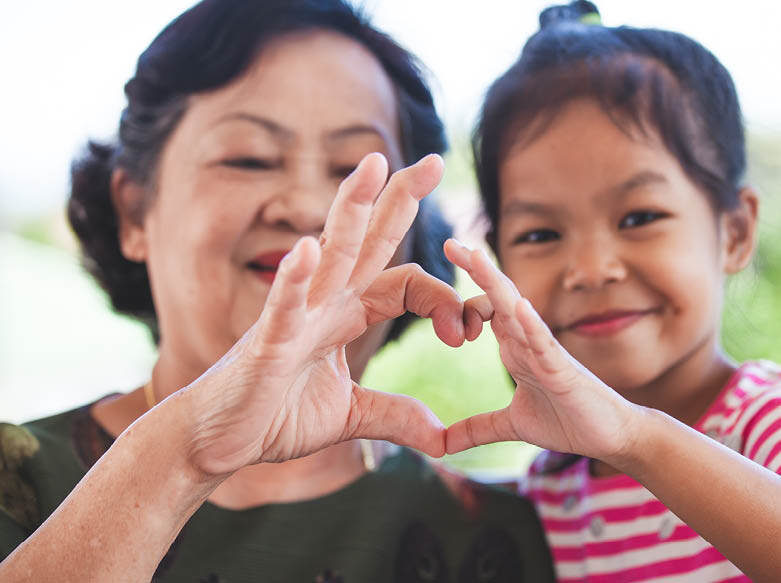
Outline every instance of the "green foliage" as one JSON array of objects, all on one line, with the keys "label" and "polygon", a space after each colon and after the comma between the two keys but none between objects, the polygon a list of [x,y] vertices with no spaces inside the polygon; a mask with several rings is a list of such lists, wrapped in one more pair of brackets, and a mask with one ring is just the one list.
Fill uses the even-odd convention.
[{"label": "green foliage", "polygon": [[760,358],[781,361],[781,344],[778,340],[781,321],[781,136],[752,136],[749,145],[749,156],[750,166],[748,180],[761,194],[759,241],[758,249],[752,265],[728,284],[724,309],[722,335],[725,348],[737,361]]}]

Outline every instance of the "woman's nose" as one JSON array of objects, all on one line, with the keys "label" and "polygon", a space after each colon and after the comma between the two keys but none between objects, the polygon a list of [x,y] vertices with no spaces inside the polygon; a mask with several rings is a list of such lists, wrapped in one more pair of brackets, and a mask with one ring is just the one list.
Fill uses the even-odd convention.
[{"label": "woman's nose", "polygon": [[266,205],[263,211],[263,219],[266,224],[303,234],[317,234],[323,230],[326,218],[335,197],[337,187],[334,182],[326,177],[304,172],[290,178],[285,187],[280,189]]},{"label": "woman's nose", "polygon": [[568,291],[586,291],[598,289],[608,284],[624,280],[627,275],[627,269],[614,245],[607,241],[599,239],[575,242],[571,246],[566,271],[564,275],[563,286]]}]

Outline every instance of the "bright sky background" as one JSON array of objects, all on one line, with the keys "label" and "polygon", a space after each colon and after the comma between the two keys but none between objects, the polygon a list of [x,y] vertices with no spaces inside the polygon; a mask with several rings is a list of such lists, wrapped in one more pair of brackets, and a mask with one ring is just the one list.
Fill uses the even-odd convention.
[{"label": "bright sky background", "polygon": [[[135,0],[131,3],[102,0],[46,0],[42,2],[15,2],[7,5],[0,23],[0,68],[3,86],[0,112],[0,226],[43,212],[56,212],[64,205],[69,161],[88,136],[105,137],[114,133],[123,104],[122,85],[132,72],[136,58],[156,34],[173,17],[192,3],[187,0]],[[419,55],[432,71],[439,105],[452,131],[470,127],[485,87],[512,62],[527,36],[537,29],[537,13],[551,2],[532,0],[365,0],[365,4],[377,24]],[[701,0],[658,0],[650,3],[633,0],[605,0],[598,2],[606,25],[628,24],[676,29],[694,37],[718,55],[735,77],[750,128],[755,131],[781,130],[781,37],[778,33],[781,5],[777,0],[746,0],[738,4]]]}]

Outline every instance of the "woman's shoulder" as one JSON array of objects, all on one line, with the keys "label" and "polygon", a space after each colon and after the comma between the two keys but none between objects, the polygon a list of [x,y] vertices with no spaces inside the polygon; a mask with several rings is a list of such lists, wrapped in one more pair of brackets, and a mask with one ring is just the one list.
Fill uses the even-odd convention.
[{"label": "woman's shoulder", "polygon": [[[89,405],[20,424],[0,423],[0,511],[24,528],[32,530],[54,510],[86,472],[91,465],[85,451],[92,449],[95,453],[100,449],[90,435],[98,436],[103,452],[107,446],[98,426],[89,415]],[[91,448],[84,445],[90,442],[94,442]]]},{"label": "woman's shoulder", "polygon": [[39,451],[40,443],[30,431],[23,427],[7,423],[0,423],[0,513],[4,513],[17,523],[28,528],[35,524],[38,518],[36,498],[34,488],[24,476],[23,465]]}]

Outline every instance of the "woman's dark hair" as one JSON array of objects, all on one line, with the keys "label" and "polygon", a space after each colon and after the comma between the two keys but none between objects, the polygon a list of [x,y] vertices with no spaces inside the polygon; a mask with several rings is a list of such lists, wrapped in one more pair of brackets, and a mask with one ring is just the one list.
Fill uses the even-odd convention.
[{"label": "woman's dark hair", "polygon": [[[380,63],[396,89],[404,161],[409,164],[431,152],[443,153],[447,147],[443,125],[437,114],[432,96],[415,58],[385,34],[373,28],[365,17],[344,0],[204,0],[180,15],[161,32],[139,58],[135,74],[124,86],[128,104],[121,115],[117,144],[88,143],[86,153],[71,166],[72,190],[68,203],[68,218],[81,244],[85,267],[107,292],[116,311],[134,316],[147,324],[157,340],[159,332],[145,263],[130,262],[121,253],[118,238],[118,220],[110,193],[111,174],[120,167],[138,184],[151,185],[162,148],[185,112],[189,95],[222,87],[241,75],[267,43],[283,35],[322,28],[340,33],[362,44]],[[428,272],[451,284],[455,273],[442,251],[442,244],[452,231],[433,202],[424,200],[412,230],[412,259]],[[397,337],[413,318],[409,314],[396,319],[388,339]],[[144,212],[144,204],[135,210],[138,219]]]},{"label": "woman's dark hair", "polygon": [[499,205],[498,173],[503,159],[514,143],[533,140],[544,132],[560,110],[575,98],[591,98],[625,132],[631,127],[646,133],[650,130],[656,133],[692,181],[706,193],[713,208],[717,211],[733,209],[738,203],[738,193],[746,166],[744,131],[740,106],[731,76],[715,56],[697,42],[679,33],[662,30],[601,26],[597,7],[591,2],[580,0],[546,9],[540,15],[540,30],[527,41],[519,58],[488,90],[479,120],[473,135],[473,148],[484,211],[489,222],[489,241],[494,247]]}]

